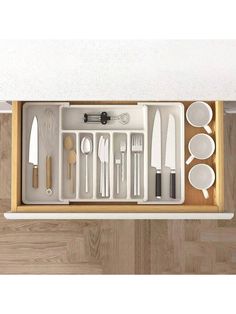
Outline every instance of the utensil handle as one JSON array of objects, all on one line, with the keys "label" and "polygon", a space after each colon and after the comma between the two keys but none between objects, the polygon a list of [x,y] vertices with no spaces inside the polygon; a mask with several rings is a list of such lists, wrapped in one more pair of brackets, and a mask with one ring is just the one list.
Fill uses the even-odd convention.
[{"label": "utensil handle", "polygon": [[101,183],[100,181],[101,185],[101,193],[103,198],[105,195],[105,163],[103,162],[101,162],[101,168],[100,177],[101,175],[100,179]]},{"label": "utensil handle", "polygon": [[141,185],[140,180],[140,171],[141,173],[140,164],[140,153],[138,153],[137,156],[137,169],[138,167],[137,172],[137,194],[139,197],[141,193],[140,192],[140,183]]},{"label": "utensil handle", "polygon": [[71,165],[72,164],[68,163],[67,168],[67,176],[68,180],[71,180]]},{"label": "utensil handle", "polygon": [[124,159],[125,155],[123,151],[121,157],[121,166],[122,178],[122,182],[124,182],[125,176],[125,157]]},{"label": "utensil handle", "polygon": [[137,194],[137,155],[138,154],[134,153],[134,196],[138,195]]},{"label": "utensil handle", "polygon": [[156,195],[156,198],[160,199],[161,197],[161,191],[162,193],[161,188],[161,172],[159,171],[157,172],[156,173],[156,183],[155,187],[156,191],[155,190],[156,194],[155,192]]},{"label": "utensil handle", "polygon": [[86,178],[86,193],[88,193],[88,156],[86,153],[85,160],[86,164],[86,168],[85,172],[86,170],[86,176],[85,174]]},{"label": "utensil handle", "polygon": [[171,172],[170,175],[170,197],[174,199],[176,198],[176,174],[175,172]]},{"label": "utensil handle", "polygon": [[106,179],[105,186],[106,194],[105,194],[107,198],[109,195],[109,165],[107,161],[106,163]]},{"label": "utensil handle", "polygon": [[193,155],[189,155],[191,156],[187,159],[186,164],[188,165],[192,162],[195,157]]},{"label": "utensil handle", "polygon": [[70,177],[71,183],[71,189],[73,195],[75,193],[74,182],[74,171],[73,167],[74,169],[73,164],[70,164],[71,168],[70,167],[71,171],[71,179]]},{"label": "utensil handle", "polygon": [[118,163],[117,168],[117,175],[116,173],[117,177],[117,194],[121,193],[120,192],[120,168]]},{"label": "utensil handle", "polygon": [[32,184],[33,188],[38,188],[38,166],[36,165],[33,166],[32,179]]},{"label": "utensil handle", "polygon": [[52,187],[52,157],[50,156],[46,156],[46,189],[51,189]]},{"label": "utensil handle", "polygon": [[103,164],[101,161],[100,166],[100,189],[99,190],[101,194],[102,192],[102,186],[103,182],[102,177],[102,172]]},{"label": "utensil handle", "polygon": [[207,125],[205,126],[204,127],[204,128],[208,134],[212,134],[212,132],[211,128]]},{"label": "utensil handle", "polygon": [[208,199],[209,198],[209,194],[207,190],[208,189],[203,189],[202,191],[205,199]]}]

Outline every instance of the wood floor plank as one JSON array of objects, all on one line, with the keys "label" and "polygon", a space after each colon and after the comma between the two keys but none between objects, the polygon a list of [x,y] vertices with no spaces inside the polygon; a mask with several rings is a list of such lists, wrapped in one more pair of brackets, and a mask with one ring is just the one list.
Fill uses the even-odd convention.
[{"label": "wood floor plank", "polygon": [[168,221],[151,221],[151,274],[162,274],[175,273],[173,265],[173,243],[169,240],[168,231]]},{"label": "wood floor plank", "polygon": [[102,262],[104,273],[109,274],[135,274],[135,222],[131,220],[111,220],[109,221],[102,221],[102,233],[100,251],[102,255]]},{"label": "wood floor plank", "polygon": [[102,274],[102,269],[100,265],[93,264],[89,263],[80,263],[70,264],[72,263],[64,264],[53,263],[51,264],[47,263],[43,264],[38,263],[30,264],[24,263],[23,265],[19,264],[20,265],[14,265],[7,263],[3,264],[0,264],[1,270],[1,274],[56,274],[96,274]]},{"label": "wood floor plank", "polygon": [[138,220],[136,221],[135,222],[135,273],[138,274],[150,274],[151,270],[151,245],[150,247],[151,241],[151,224],[149,220]]},{"label": "wood floor plank", "polygon": [[0,114],[0,162],[1,160],[0,167],[0,199],[10,199],[11,191],[11,183],[10,185],[11,179],[11,142],[10,144],[11,138],[11,114]]}]

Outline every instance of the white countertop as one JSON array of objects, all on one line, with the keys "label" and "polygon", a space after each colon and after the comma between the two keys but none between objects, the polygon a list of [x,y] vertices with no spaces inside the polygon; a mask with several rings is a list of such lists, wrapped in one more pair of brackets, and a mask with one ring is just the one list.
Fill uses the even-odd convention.
[{"label": "white countertop", "polygon": [[17,99],[22,100],[191,100],[198,99],[211,100],[215,99],[222,100],[236,100],[236,40],[223,41],[211,41],[207,40],[195,41],[174,41],[0,41],[0,100],[7,100]]}]

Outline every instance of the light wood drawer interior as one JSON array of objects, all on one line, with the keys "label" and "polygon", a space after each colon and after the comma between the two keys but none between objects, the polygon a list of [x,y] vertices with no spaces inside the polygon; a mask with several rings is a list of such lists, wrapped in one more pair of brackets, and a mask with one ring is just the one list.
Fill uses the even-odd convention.
[{"label": "light wood drawer interior", "polygon": [[[201,191],[195,189],[188,183],[188,172],[193,165],[199,163],[196,159],[190,165],[185,167],[185,200],[184,204],[178,205],[140,205],[133,203],[115,203],[111,204],[105,203],[85,203],[65,205],[26,205],[22,203],[21,183],[22,179],[21,162],[21,152],[22,108],[23,102],[15,101],[13,104],[12,129],[12,201],[11,210],[14,212],[144,212],[177,212],[181,213],[186,212],[220,212],[224,211],[224,147],[223,103],[221,102],[206,102],[212,107],[213,113],[213,119],[210,125],[213,130],[212,136],[216,143],[216,150],[213,156],[204,162],[208,164],[215,170],[216,176],[216,180],[214,186],[209,189],[209,199],[204,199]],[[189,157],[188,146],[189,139],[195,134],[203,131],[192,127],[186,121],[185,126],[185,159]],[[135,105],[138,102],[90,102],[74,101],[73,104],[102,104],[107,103]],[[192,102],[183,101],[186,110]]]}]

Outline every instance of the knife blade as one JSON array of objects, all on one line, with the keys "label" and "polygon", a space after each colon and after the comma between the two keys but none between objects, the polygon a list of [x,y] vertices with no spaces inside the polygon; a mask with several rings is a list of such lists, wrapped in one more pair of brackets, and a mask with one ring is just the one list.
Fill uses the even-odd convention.
[{"label": "knife blade", "polygon": [[32,180],[32,187],[34,188],[38,188],[38,121],[36,116],[34,116],[31,128],[30,136],[29,149],[29,163],[32,163],[33,165]]},{"label": "knife blade", "polygon": [[98,149],[98,156],[101,162],[104,162],[104,138],[102,135],[99,140]]},{"label": "knife blade", "polygon": [[168,126],[167,131],[166,150],[165,166],[170,168],[170,197],[175,199],[176,197],[176,148],[175,129],[175,119],[173,115],[169,113]]},{"label": "knife blade", "polygon": [[155,187],[155,194],[156,198],[160,199],[162,194],[161,187],[161,117],[159,109],[157,109],[155,115],[152,133],[152,137],[151,156],[151,166],[155,168],[156,168],[156,177],[155,182],[156,180]]}]

